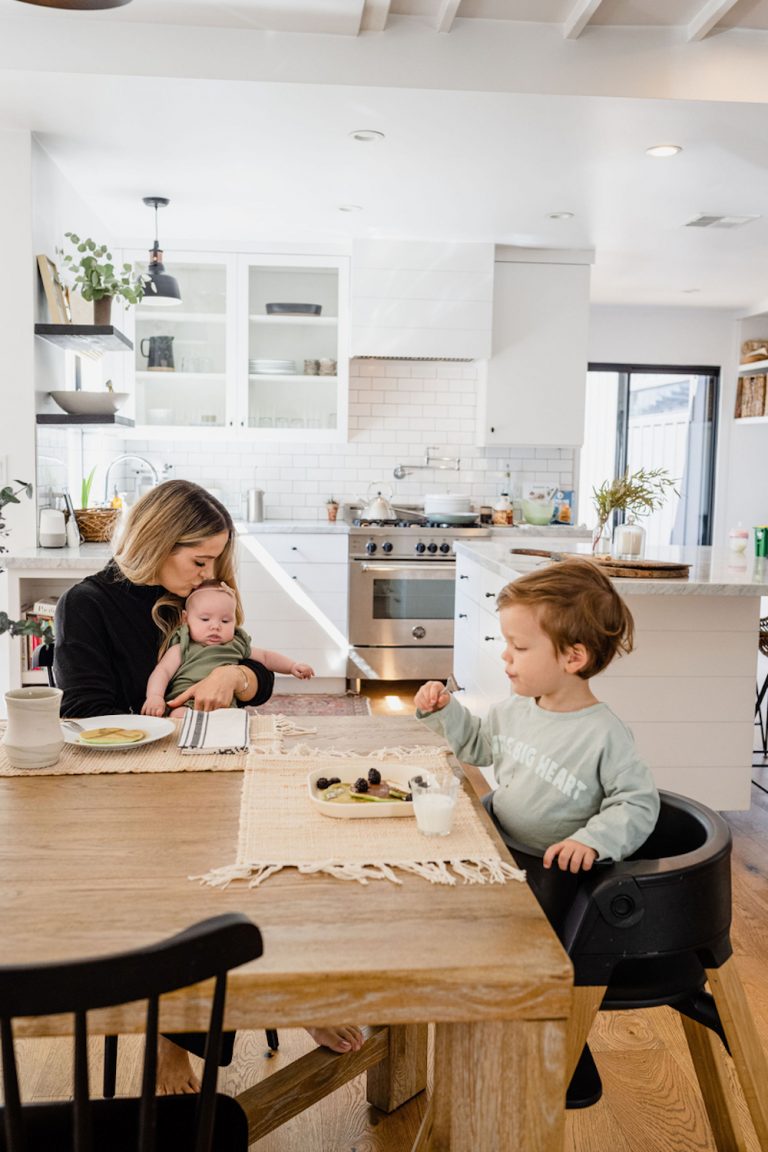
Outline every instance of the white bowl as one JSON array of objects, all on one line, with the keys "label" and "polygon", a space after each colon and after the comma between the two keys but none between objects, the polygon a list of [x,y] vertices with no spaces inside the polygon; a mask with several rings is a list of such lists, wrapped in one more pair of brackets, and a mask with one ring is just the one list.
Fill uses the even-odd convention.
[{"label": "white bowl", "polygon": [[53,399],[68,415],[113,415],[125,404],[130,394],[126,392],[111,392],[107,391],[99,392],[59,390],[48,393]]}]

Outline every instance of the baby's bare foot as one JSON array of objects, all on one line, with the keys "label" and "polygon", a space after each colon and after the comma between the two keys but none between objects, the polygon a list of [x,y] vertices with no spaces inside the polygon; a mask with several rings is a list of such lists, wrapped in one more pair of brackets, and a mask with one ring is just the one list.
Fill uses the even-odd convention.
[{"label": "baby's bare foot", "polygon": [[192,1068],[188,1052],[161,1035],[158,1041],[157,1089],[157,1095],[193,1094],[200,1091],[200,1082]]},{"label": "baby's bare foot", "polygon": [[360,1051],[365,1041],[365,1037],[361,1029],[355,1026],[337,1026],[326,1028],[306,1028],[306,1030],[316,1043],[338,1053],[346,1053]]}]

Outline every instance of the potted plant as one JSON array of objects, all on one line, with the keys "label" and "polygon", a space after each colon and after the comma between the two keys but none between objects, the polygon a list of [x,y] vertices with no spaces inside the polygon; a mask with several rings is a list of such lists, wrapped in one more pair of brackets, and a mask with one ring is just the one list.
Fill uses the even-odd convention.
[{"label": "potted plant", "polygon": [[96,470],[95,465],[88,475],[81,480],[81,507],[75,510],[75,517],[81,537],[86,542],[105,542],[109,541],[120,513],[119,508],[111,507],[89,508],[92,484]]},{"label": "potted plant", "polygon": [[332,496],[326,500],[327,515],[329,522],[335,522],[337,518],[339,505],[338,501]]},{"label": "potted plant", "polygon": [[597,523],[593,532],[592,543],[593,552],[609,551],[611,546],[609,527],[611,516],[616,512],[624,512],[627,526],[635,526],[636,536],[626,539],[627,548],[619,549],[636,557],[641,557],[644,530],[634,522],[662,506],[671,493],[676,493],[675,482],[664,468],[641,469],[631,474],[626,470],[623,476],[605,482],[598,488],[593,489],[593,498],[597,515]]},{"label": "potted plant", "polygon": [[[8,632],[12,636],[26,636],[30,635],[40,637],[45,644],[53,644],[53,631],[49,622],[33,620],[11,620],[6,612],[0,612],[0,634]],[[8,536],[9,532],[6,526],[3,509],[9,504],[20,504],[19,495],[24,494],[30,499],[33,491],[32,485],[17,479],[13,483],[20,486],[14,490],[10,485],[0,489],[0,539]],[[0,542],[0,553],[8,551]],[[0,572],[4,571],[0,566]]]},{"label": "potted plant", "polygon": [[128,262],[116,267],[111,253],[106,244],[98,244],[91,238],[82,240],[75,233],[67,232],[65,236],[75,250],[71,254],[57,248],[58,254],[62,257],[64,269],[73,287],[78,288],[83,299],[94,303],[94,325],[105,325],[110,323],[112,299],[116,297],[123,300],[127,307],[139,303],[144,295],[144,285],[150,277],[138,271]]}]

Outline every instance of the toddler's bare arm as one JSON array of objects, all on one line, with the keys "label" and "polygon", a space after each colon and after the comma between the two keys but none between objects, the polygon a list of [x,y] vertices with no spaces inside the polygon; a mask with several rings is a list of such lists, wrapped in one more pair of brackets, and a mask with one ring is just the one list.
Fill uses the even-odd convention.
[{"label": "toddler's bare arm", "polygon": [[163,656],[148,679],[146,693],[146,698],[141,710],[141,715],[164,716],[166,708],[165,693],[168,685],[180,666],[181,662],[181,650],[179,645],[174,645]]}]

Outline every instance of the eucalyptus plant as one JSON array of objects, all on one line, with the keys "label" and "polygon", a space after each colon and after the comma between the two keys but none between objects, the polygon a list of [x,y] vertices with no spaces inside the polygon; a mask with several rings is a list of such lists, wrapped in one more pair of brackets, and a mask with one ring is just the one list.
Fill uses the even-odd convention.
[{"label": "eucalyptus plant", "polygon": [[623,476],[605,482],[598,488],[593,488],[592,494],[597,516],[597,523],[593,537],[595,547],[613,512],[622,510],[628,518],[635,519],[648,515],[662,506],[672,493],[677,494],[675,482],[664,468],[641,469],[631,474],[626,470]]},{"label": "eucalyptus plant", "polygon": [[[0,635],[9,632],[11,636],[30,635],[41,637],[45,644],[52,644],[54,639],[53,630],[50,623],[30,620],[12,621],[5,612],[0,612]],[[33,491],[32,485],[17,479],[12,482],[20,486],[14,490],[10,485],[0,489],[0,541],[10,535],[5,521],[4,508],[10,504],[20,504],[19,495],[24,494],[27,498],[31,498]],[[5,546],[0,542],[0,553],[8,552]],[[0,567],[0,573],[4,568]]]},{"label": "eucalyptus plant", "polygon": [[124,300],[127,306],[138,304],[143,299],[145,283],[149,280],[149,276],[136,270],[132,264],[127,262],[117,267],[113,261],[113,257],[106,244],[97,244],[91,237],[83,240],[74,233],[68,231],[65,235],[75,252],[67,253],[60,249],[56,251],[62,258],[64,269],[85,301],[94,301],[113,296]]}]

